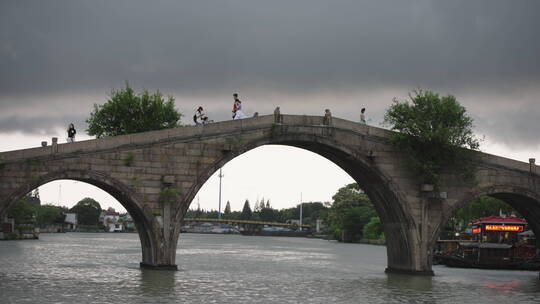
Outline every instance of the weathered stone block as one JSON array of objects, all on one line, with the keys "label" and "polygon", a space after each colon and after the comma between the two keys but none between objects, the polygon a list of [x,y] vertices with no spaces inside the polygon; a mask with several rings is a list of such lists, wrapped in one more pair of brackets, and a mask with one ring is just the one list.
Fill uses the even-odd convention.
[{"label": "weathered stone block", "polygon": [[180,138],[185,137],[183,138],[195,137],[199,136],[202,134],[203,126],[185,126],[187,127],[182,127],[171,129],[169,129],[169,133],[168,134],[169,138]]},{"label": "weathered stone block", "polygon": [[186,155],[189,156],[201,156],[202,154],[202,153],[201,149],[196,149],[198,148],[193,149],[193,148],[191,149],[187,149],[186,151]]},{"label": "weathered stone block", "polygon": [[106,166],[102,165],[95,165],[93,164],[90,166],[90,170],[105,172],[109,171],[110,167],[105,165]]},{"label": "weathered stone block", "polygon": [[96,140],[96,148],[99,149],[108,149],[117,148],[124,145],[128,145],[131,143],[131,139],[129,135],[121,135],[123,136],[106,137],[99,139]]},{"label": "weathered stone block", "polygon": [[175,176],[173,175],[164,175],[162,180],[163,182],[163,184],[170,185],[174,184],[175,180]]},{"label": "weathered stone block", "polygon": [[157,142],[168,139],[169,135],[169,130],[164,129],[166,130],[153,131],[141,133],[138,133],[129,135],[131,143],[132,144],[141,144]]},{"label": "weathered stone block", "polygon": [[167,172],[166,168],[160,168],[148,167],[150,168],[146,168],[145,173],[150,174],[156,174],[163,175],[167,173]]}]

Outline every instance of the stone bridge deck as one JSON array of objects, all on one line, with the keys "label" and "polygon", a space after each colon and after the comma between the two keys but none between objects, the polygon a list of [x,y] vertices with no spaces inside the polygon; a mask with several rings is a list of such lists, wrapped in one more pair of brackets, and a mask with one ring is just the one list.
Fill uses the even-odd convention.
[{"label": "stone bridge deck", "polygon": [[[79,141],[72,143],[67,143],[10,151],[0,152],[0,162],[6,162],[43,157],[54,155],[58,157],[69,156],[73,153],[88,153],[106,151],[112,149],[118,149],[140,147],[147,145],[170,142],[197,140],[204,138],[218,137],[224,134],[239,133],[260,128],[262,129],[271,127],[276,124],[273,115],[267,115],[256,118],[218,122],[210,124],[203,127],[190,125],[170,129],[110,137]],[[331,128],[339,129],[367,136],[374,136],[389,139],[392,131],[368,125],[358,123],[333,117]],[[537,165],[532,166],[528,163],[486,153],[480,153],[482,161],[492,165],[529,172],[533,167],[534,172],[540,172]],[[329,126],[323,124],[325,118],[321,116],[293,115],[282,115],[282,125],[300,125],[312,127],[328,128]]]}]

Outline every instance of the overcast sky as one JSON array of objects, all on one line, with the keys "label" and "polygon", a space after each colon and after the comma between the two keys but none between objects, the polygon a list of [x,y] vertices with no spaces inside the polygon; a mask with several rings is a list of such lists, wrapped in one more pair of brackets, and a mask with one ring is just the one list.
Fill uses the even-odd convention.
[{"label": "overcast sky", "polygon": [[[75,122],[81,140],[86,127],[84,122],[94,103],[103,103],[112,88],[121,88],[127,80],[136,89],[158,90],[175,97],[178,109],[186,115],[186,124],[197,105],[204,106],[212,120],[224,120],[230,118],[231,94],[238,91],[247,115],[257,111],[262,114],[271,113],[276,106],[290,114],[322,114],[325,108],[330,108],[335,116],[358,121],[359,109],[365,105],[370,123],[378,126],[393,97],[405,98],[410,91],[418,87],[456,96],[475,120],[475,130],[479,136],[485,136],[482,151],[526,161],[530,157],[540,158],[540,36],[540,0],[389,1],[292,0],[256,1],[252,0],[194,1],[5,1],[0,3],[0,151],[37,146],[41,140],[56,136],[65,139],[64,128],[70,122]],[[300,189],[312,200],[327,200],[339,186],[328,180],[351,181],[331,163],[324,167],[334,173],[313,183],[298,182],[309,177],[297,177],[297,183],[286,189],[264,188],[251,192],[240,187],[226,195],[232,201],[255,200],[253,193],[257,192],[271,199],[276,207],[290,206],[299,196]],[[294,170],[296,153],[305,153],[300,158],[319,165],[318,158],[307,152],[286,150],[276,172],[250,169],[249,158],[262,159],[276,151],[267,148],[234,160],[234,172],[262,171],[260,177]],[[201,206],[214,206],[210,193],[214,177],[200,192]],[[247,184],[246,174],[228,175],[229,186]],[[308,192],[322,187],[329,194],[310,197]],[[42,190],[42,195],[57,199],[59,189],[54,190]],[[62,197],[70,201],[69,191],[76,186],[65,184]]]}]

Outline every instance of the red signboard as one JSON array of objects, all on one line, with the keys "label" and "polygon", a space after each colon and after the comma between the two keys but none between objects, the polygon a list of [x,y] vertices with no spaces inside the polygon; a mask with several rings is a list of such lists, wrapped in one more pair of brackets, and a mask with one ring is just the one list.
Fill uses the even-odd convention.
[{"label": "red signboard", "polygon": [[523,226],[515,225],[485,225],[485,230],[488,231],[523,231],[524,227]]},{"label": "red signboard", "polygon": [[473,228],[472,231],[472,233],[476,234],[481,233],[481,228]]}]

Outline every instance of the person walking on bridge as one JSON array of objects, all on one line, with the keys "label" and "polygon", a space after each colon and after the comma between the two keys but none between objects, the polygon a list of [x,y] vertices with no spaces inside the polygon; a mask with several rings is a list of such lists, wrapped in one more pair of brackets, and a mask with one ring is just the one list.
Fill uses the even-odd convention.
[{"label": "person walking on bridge", "polygon": [[246,116],[242,111],[242,106],[241,102],[238,97],[238,94],[236,93],[233,94],[234,101],[233,108],[232,113],[233,111],[233,120],[241,119],[246,118]]},{"label": "person walking on bridge", "polygon": [[362,108],[361,110],[360,119],[360,123],[365,124],[366,124],[365,113],[365,108]]},{"label": "person walking on bridge", "polygon": [[67,140],[68,143],[72,142],[71,143],[75,141],[76,129],[75,131],[74,124],[72,123],[70,123],[67,131],[68,135]]}]

